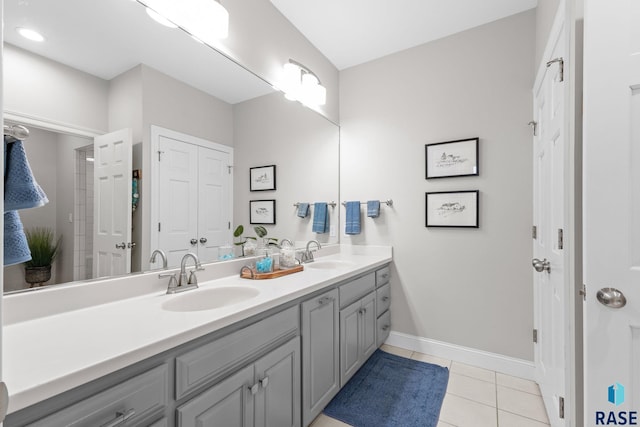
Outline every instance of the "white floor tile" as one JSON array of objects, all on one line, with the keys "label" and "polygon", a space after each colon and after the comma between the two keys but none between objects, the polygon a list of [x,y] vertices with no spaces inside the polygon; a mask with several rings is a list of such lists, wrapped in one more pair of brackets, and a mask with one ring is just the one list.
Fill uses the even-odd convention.
[{"label": "white floor tile", "polygon": [[496,378],[497,384],[533,394],[540,395],[540,390],[537,383],[532,381],[500,373],[496,373]]},{"label": "white floor tile", "polygon": [[311,423],[310,427],[349,427],[349,424],[346,424],[340,421],[322,414],[321,414]]},{"label": "white floor tile", "polygon": [[507,412],[520,415],[524,417],[533,419],[545,423],[549,423],[545,408],[541,397],[536,395],[505,387],[501,385],[497,386],[498,408]]},{"label": "white floor tile", "polygon": [[490,382],[495,383],[495,372],[485,369],[472,366],[453,361],[451,367],[451,372],[463,375]]},{"label": "white floor tile", "polygon": [[413,352],[411,356],[411,359],[433,364],[449,368],[451,367],[451,360],[437,357],[421,353]]},{"label": "white floor tile", "polygon": [[462,375],[454,373],[450,373],[447,391],[448,393],[496,408],[496,385],[493,383]]},{"label": "white floor tile", "polygon": [[547,427],[550,425],[528,418],[500,410],[498,412],[498,427]]},{"label": "white floor tile", "polygon": [[440,421],[450,424],[457,427],[496,427],[497,423],[497,413],[496,408],[476,402],[451,394],[446,394],[440,414]]},{"label": "white floor tile", "polygon": [[388,353],[389,353],[403,357],[408,358],[410,358],[413,351],[411,350],[406,349],[388,345],[387,344],[383,344],[380,349]]}]

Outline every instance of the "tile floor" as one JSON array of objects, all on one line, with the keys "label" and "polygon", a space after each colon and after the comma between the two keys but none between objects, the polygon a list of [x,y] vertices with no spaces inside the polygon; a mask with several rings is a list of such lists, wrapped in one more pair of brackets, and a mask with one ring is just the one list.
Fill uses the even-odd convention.
[{"label": "tile floor", "polygon": [[[448,387],[441,411],[438,427],[539,427],[550,426],[544,407],[538,386],[535,382],[427,355],[396,347],[383,345],[382,350],[401,356],[448,367],[450,371]],[[349,425],[321,414],[310,427],[344,427]]]}]

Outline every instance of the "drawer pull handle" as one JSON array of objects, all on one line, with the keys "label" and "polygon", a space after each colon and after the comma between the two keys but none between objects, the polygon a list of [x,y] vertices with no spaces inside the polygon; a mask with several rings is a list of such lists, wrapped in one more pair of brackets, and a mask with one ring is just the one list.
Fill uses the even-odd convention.
[{"label": "drawer pull handle", "polygon": [[252,386],[248,386],[249,389],[252,395],[254,395],[258,393],[260,385],[261,384],[257,383]]},{"label": "drawer pull handle", "polygon": [[389,296],[384,296],[383,298],[382,296],[382,301],[385,302],[389,300]]},{"label": "drawer pull handle", "polygon": [[269,381],[269,377],[266,377],[261,380],[260,379],[260,383],[262,387],[262,388],[266,388],[268,385]]},{"label": "drawer pull handle", "polygon": [[331,300],[332,302],[334,298],[330,297],[324,297],[317,301],[319,305],[324,305],[330,302]]},{"label": "drawer pull handle", "polygon": [[116,418],[111,421],[107,423],[102,425],[101,427],[115,427],[124,423],[135,415],[135,409],[133,408],[131,409],[130,409],[125,412],[119,412],[121,411],[116,412]]}]

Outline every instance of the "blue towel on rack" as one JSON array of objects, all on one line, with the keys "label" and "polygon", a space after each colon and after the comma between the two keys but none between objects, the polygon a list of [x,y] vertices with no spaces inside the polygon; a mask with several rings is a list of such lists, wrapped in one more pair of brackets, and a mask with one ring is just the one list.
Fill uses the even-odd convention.
[{"label": "blue towel on rack", "polygon": [[321,234],[325,233],[329,231],[329,222],[328,207],[326,202],[315,202],[314,205],[314,211],[312,231],[316,233]]},{"label": "blue towel on rack", "polygon": [[367,216],[372,218],[376,218],[379,216],[380,212],[380,201],[378,200],[369,200],[371,201],[367,201]]},{"label": "blue towel on rack", "polygon": [[305,218],[308,216],[309,212],[309,203],[298,203],[298,205],[297,216],[301,218]]},{"label": "blue towel on rack", "polygon": [[345,234],[351,235],[360,234],[361,230],[360,209],[360,201],[347,201],[346,204],[346,221]]},{"label": "blue towel on rack", "polygon": [[23,229],[18,212],[14,211],[10,211],[5,213],[4,214],[4,266],[19,264],[31,260],[31,255]]},{"label": "blue towel on rack", "polygon": [[31,170],[22,141],[9,142],[5,137],[5,157],[4,180],[4,212],[43,206],[48,202],[48,198],[36,181]]}]

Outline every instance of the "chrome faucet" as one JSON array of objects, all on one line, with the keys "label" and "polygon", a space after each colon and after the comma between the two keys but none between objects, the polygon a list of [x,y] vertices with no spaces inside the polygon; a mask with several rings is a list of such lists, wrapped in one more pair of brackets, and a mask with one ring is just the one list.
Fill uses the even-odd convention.
[{"label": "chrome faucet", "polygon": [[311,240],[306,244],[306,249],[302,254],[300,261],[302,263],[306,263],[313,262],[314,260],[313,252],[310,249],[310,245],[313,243],[317,244],[316,245],[318,250],[322,249],[320,243],[316,240]]},{"label": "chrome faucet", "polygon": [[149,262],[152,264],[156,262],[156,255],[160,255],[160,256],[162,260],[162,269],[166,270],[168,267],[168,262],[167,257],[165,252],[159,249],[157,249],[152,252]]},{"label": "chrome faucet", "polygon": [[[192,253],[187,253],[182,257],[179,278],[176,282],[175,274],[171,274],[169,285],[167,290],[167,294],[171,294],[181,292],[192,289],[198,289],[196,271],[204,270],[197,256]],[[186,265],[189,258],[193,259],[195,265],[195,269],[191,271],[187,277]]]}]

